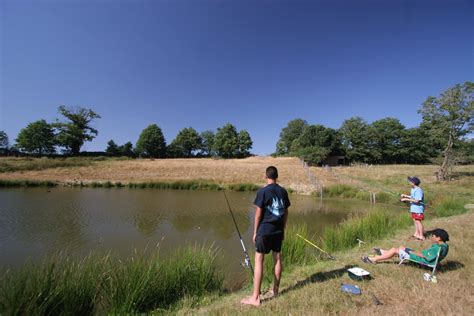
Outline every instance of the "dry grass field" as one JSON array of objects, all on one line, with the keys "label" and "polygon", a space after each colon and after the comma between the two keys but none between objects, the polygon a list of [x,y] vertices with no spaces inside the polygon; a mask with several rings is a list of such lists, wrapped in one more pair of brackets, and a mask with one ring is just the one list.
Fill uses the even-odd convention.
[{"label": "dry grass field", "polygon": [[46,180],[59,182],[63,184],[78,182],[88,183],[105,181],[118,182],[126,184],[130,182],[171,181],[205,180],[222,184],[247,183],[261,184],[265,182],[264,175],[266,166],[274,165],[278,168],[281,184],[301,193],[311,191],[306,173],[298,158],[251,157],[246,159],[159,159],[111,160],[99,161],[89,166],[59,167],[40,170],[31,170],[0,173],[0,180]]},{"label": "dry grass field", "polygon": [[[105,182],[137,183],[154,181],[159,182],[189,181],[198,180],[214,182],[220,184],[228,184],[249,183],[261,185],[265,182],[264,177],[265,168],[270,165],[276,166],[279,170],[280,176],[279,180],[282,185],[299,193],[307,194],[318,189],[313,185],[319,183],[326,187],[338,184],[346,184],[370,191],[379,192],[387,189],[402,192],[409,189],[406,179],[408,175],[416,175],[422,179],[422,187],[433,186],[433,191],[448,192],[454,186],[460,188],[465,187],[467,192],[474,183],[474,165],[456,167],[454,181],[444,184],[436,183],[434,175],[438,167],[434,165],[365,165],[322,168],[318,167],[304,168],[298,158],[286,157],[257,157],[242,159],[141,159],[130,160],[108,159],[99,161],[76,158],[67,158],[61,165],[57,159],[0,158],[0,165],[8,165],[13,171],[0,172],[0,180],[18,180],[53,181],[62,184]],[[309,174],[316,180],[310,181]],[[22,166],[16,171],[15,166]]]}]

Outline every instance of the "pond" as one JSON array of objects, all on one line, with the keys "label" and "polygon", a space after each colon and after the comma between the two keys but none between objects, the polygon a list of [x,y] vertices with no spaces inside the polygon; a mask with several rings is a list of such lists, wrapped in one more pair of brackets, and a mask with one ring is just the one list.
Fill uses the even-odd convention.
[{"label": "pond", "polygon": [[[41,188],[30,188],[26,189],[0,189],[0,238],[1,268],[15,268],[30,260],[35,262],[60,251],[84,255],[91,251],[106,252],[110,251],[124,257],[130,256],[135,249],[139,252],[147,248],[152,248],[159,244],[160,253],[164,255],[176,248],[191,244],[213,244],[220,248],[223,259],[227,286],[232,287],[243,282],[247,275],[241,265],[243,258],[240,242],[222,191],[188,191],[143,189]],[[291,205],[288,225],[306,224],[310,235],[318,235],[327,225],[336,225],[352,214],[365,211],[373,205],[362,201],[330,199],[322,201],[314,197],[297,195],[290,195]],[[227,196],[245,243],[251,254],[254,250],[251,241],[255,208],[252,204],[255,196],[255,192],[227,192]]]}]

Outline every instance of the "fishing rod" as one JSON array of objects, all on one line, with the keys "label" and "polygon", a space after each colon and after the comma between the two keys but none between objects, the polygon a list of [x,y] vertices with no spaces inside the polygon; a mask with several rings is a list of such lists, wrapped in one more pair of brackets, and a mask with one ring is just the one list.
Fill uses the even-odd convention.
[{"label": "fishing rod", "polygon": [[[399,193],[389,189],[387,187],[373,183],[358,177],[347,175],[343,175],[351,179],[353,179],[361,182],[366,185],[374,187],[391,194],[398,197],[398,198],[403,197],[411,197],[408,195]],[[420,204],[424,206],[428,206],[426,205],[428,204],[423,201],[419,201],[419,205]]]},{"label": "fishing rod", "polygon": [[242,237],[240,231],[238,227],[233,213],[229,202],[226,193],[224,189],[223,191],[228,208],[231,215],[236,229],[240,240],[241,246],[242,246],[245,258],[245,266],[249,268],[250,268],[252,276],[253,278],[254,272],[253,268],[251,262],[251,261],[246,248],[242,239]]},{"label": "fishing rod", "polygon": [[329,258],[329,259],[333,260],[337,260],[336,259],[335,257],[331,255],[327,252],[316,245],[307,239],[297,233],[296,234],[296,235],[314,247],[320,251],[326,254]]}]

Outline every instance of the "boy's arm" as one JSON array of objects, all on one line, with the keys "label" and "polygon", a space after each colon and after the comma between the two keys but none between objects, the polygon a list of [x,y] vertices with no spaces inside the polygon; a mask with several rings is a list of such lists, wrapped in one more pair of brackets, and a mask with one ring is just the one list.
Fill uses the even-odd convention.
[{"label": "boy's arm", "polygon": [[263,212],[262,208],[261,208],[257,206],[256,208],[255,217],[254,225],[253,240],[254,244],[256,241],[256,237],[257,231],[261,221]]}]

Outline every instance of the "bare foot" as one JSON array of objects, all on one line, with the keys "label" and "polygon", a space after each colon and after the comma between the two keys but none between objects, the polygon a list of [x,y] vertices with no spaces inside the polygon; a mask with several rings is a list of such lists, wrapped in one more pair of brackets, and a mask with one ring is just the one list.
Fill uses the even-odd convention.
[{"label": "bare foot", "polygon": [[251,296],[245,298],[240,301],[241,304],[248,305],[259,306],[260,304],[260,299],[258,298],[256,299]]}]

